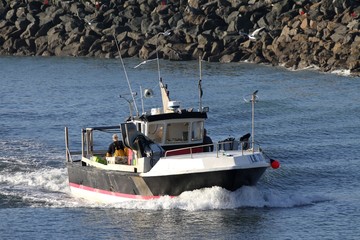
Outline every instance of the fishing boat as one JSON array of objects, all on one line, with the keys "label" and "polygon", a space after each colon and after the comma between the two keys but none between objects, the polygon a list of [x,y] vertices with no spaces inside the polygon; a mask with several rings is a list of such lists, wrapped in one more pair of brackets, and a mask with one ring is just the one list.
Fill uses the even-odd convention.
[{"label": "fishing boat", "polygon": [[[180,102],[170,100],[168,86],[163,81],[159,70],[159,84],[162,101],[162,108],[151,108],[148,112],[132,114],[132,110],[127,120],[117,126],[103,126],[83,128],[81,132],[82,149],[76,152],[70,151],[68,135],[68,128],[65,128],[66,162],[71,192],[74,196],[99,202],[114,203],[129,200],[145,200],[154,199],[164,196],[175,197],[186,191],[190,191],[217,186],[231,191],[235,191],[245,185],[250,186],[255,185],[268,167],[279,168],[279,162],[268,157],[254,140],[254,106],[257,99],[257,91],[250,95],[249,99],[252,104],[252,135],[249,133],[238,139],[233,138],[218,142],[204,141],[205,133],[205,122],[210,108],[202,106],[201,99],[202,95],[201,76],[198,84],[199,90],[199,106],[197,110],[191,109],[183,109]],[[97,149],[98,145],[94,144],[97,132],[119,133],[127,153],[120,156],[106,156],[107,149]],[[153,92],[146,88],[143,94],[145,98],[151,96]],[[74,154],[81,154],[81,159],[74,160]]]}]

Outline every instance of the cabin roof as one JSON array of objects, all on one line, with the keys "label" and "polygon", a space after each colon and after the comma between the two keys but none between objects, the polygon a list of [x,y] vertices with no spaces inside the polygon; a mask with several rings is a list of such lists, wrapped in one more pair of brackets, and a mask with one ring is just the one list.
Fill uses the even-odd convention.
[{"label": "cabin roof", "polygon": [[134,120],[138,120],[142,121],[151,122],[163,120],[176,119],[191,119],[189,118],[206,119],[207,117],[207,113],[205,112],[194,112],[185,110],[181,110],[181,113],[175,112],[177,113],[166,113],[151,115],[143,115],[139,117],[134,119]]}]

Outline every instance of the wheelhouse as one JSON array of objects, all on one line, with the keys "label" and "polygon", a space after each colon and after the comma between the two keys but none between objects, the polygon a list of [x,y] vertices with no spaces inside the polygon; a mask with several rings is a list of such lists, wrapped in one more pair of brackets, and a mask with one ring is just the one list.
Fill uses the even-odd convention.
[{"label": "wheelhouse", "polygon": [[194,112],[183,110],[181,112],[171,113],[167,113],[152,115],[144,115],[136,119],[133,119],[138,131],[142,133],[151,139],[156,143],[160,144],[165,149],[173,149],[177,147],[192,146],[202,144],[204,135],[204,122],[208,115],[204,112]]}]

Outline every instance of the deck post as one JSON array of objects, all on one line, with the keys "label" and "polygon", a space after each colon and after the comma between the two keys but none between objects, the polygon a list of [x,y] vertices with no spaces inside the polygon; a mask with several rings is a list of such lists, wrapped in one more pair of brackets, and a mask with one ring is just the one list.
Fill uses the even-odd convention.
[{"label": "deck post", "polygon": [[65,144],[66,150],[65,148],[66,152],[66,162],[69,162],[69,148],[68,143],[69,145],[68,133],[68,129],[69,128],[65,127]]},{"label": "deck post", "polygon": [[82,157],[85,157],[84,148],[84,129],[81,129],[81,142],[82,148],[81,146],[82,152]]}]

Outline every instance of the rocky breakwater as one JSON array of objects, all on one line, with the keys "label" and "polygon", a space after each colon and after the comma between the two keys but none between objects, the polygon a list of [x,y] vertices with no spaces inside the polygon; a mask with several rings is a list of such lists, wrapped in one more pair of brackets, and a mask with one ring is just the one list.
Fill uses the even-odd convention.
[{"label": "rocky breakwater", "polygon": [[[117,42],[123,57],[137,56],[143,59],[155,58],[157,50],[160,57],[172,60],[188,60],[200,58],[209,61],[230,62],[247,61],[280,65],[295,69],[316,66],[323,71],[330,71],[338,69],[349,69],[353,75],[360,75],[360,32],[359,28],[360,10],[360,2],[356,0],[186,0],[109,0],[97,1],[93,0],[73,1],[54,0],[36,1],[27,0],[17,1],[0,0],[0,55],[79,56],[104,57],[118,57]],[[168,30],[172,31],[170,35],[162,34]]]}]

